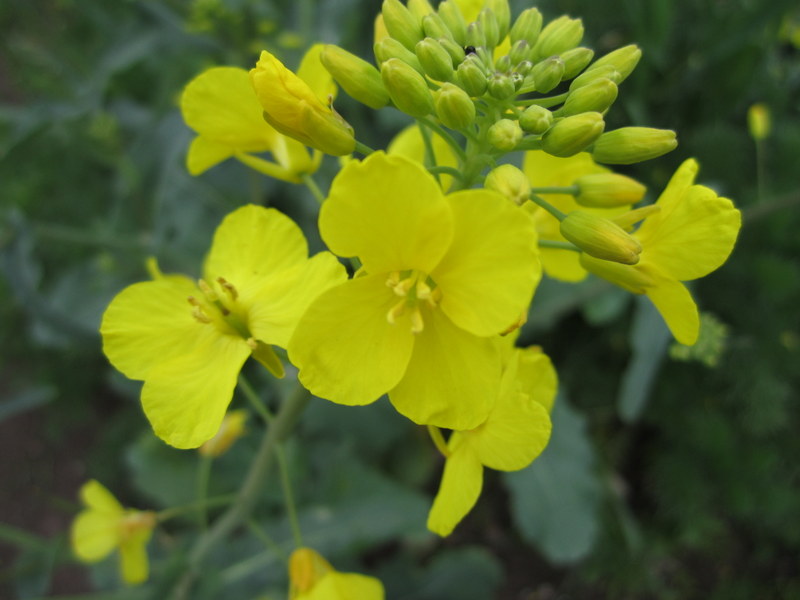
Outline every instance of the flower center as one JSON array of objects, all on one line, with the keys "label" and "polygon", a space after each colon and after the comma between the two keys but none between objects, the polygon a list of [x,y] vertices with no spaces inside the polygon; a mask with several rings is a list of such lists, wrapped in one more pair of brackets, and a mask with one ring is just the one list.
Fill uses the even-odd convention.
[{"label": "flower center", "polygon": [[424,324],[421,307],[426,305],[430,308],[436,308],[440,302],[442,295],[441,290],[429,275],[416,270],[393,271],[387,279],[386,284],[395,294],[401,298],[387,313],[387,321],[394,325],[399,317],[408,314],[411,322],[411,331],[416,334],[422,332],[424,328]]},{"label": "flower center", "polygon": [[235,286],[222,277],[218,277],[210,286],[203,278],[198,281],[198,287],[202,294],[201,298],[190,296],[187,300],[192,306],[192,316],[199,322],[205,324],[212,324],[224,334],[242,337],[254,348],[256,343],[251,336],[247,323],[246,314],[238,300],[238,293]]},{"label": "flower center", "polygon": [[150,511],[146,511],[128,510],[119,523],[120,535],[123,540],[127,540],[138,532],[153,529],[156,522],[155,514]]}]

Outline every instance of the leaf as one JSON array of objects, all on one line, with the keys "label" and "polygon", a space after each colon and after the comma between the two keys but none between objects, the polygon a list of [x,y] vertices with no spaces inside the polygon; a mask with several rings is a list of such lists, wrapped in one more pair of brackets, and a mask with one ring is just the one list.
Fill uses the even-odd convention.
[{"label": "leaf", "polygon": [[423,576],[418,580],[416,592],[404,597],[408,600],[482,600],[495,597],[496,592],[503,579],[503,571],[499,561],[484,548],[470,547],[444,551],[433,560]]},{"label": "leaf", "polygon": [[553,410],[553,433],[549,444],[540,457],[524,470],[502,474],[511,494],[512,516],[523,538],[536,547],[554,563],[570,563],[578,560],[590,553],[598,531],[599,523],[597,511],[603,489],[595,470],[594,450],[586,432],[585,418],[572,408],[563,397],[558,397]]}]

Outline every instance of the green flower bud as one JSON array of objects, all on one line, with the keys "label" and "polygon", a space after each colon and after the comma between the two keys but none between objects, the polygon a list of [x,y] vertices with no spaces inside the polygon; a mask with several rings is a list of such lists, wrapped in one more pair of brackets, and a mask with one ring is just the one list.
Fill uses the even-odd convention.
[{"label": "green flower bud", "polygon": [[436,81],[448,81],[452,79],[454,74],[453,63],[450,55],[440,43],[432,38],[425,38],[416,45],[416,54],[426,74]]},{"label": "green flower bud", "polygon": [[593,64],[588,67],[587,72],[607,66],[611,66],[620,73],[619,78],[616,82],[618,84],[625,80],[632,72],[637,65],[641,57],[642,53],[638,46],[632,44],[620,48],[609,53],[599,59]]},{"label": "green flower bud", "polygon": [[556,56],[550,56],[550,57],[536,64],[533,68],[529,75],[533,80],[536,92],[547,93],[556,87],[561,81],[565,66],[560,57]]},{"label": "green flower bud", "polygon": [[447,26],[456,42],[463,46],[467,45],[466,42],[466,23],[463,15],[457,3],[453,0],[446,0],[438,6],[438,13],[442,20]]},{"label": "green flower bud", "polygon": [[655,158],[673,150],[678,146],[675,131],[644,127],[624,127],[606,133],[599,137],[592,151],[593,158],[599,162],[609,164],[632,164]]},{"label": "green flower bud", "polygon": [[639,256],[642,250],[641,244],[623,229],[608,219],[583,211],[572,211],[560,222],[560,232],[568,240],[577,246],[585,253],[596,258],[629,265],[633,265],[639,262]]},{"label": "green flower bud", "polygon": [[574,79],[570,85],[568,90],[572,91],[589,84],[598,79],[605,78],[609,79],[618,85],[620,81],[620,74],[612,65],[606,65],[596,69],[586,71]]},{"label": "green flower bud", "polygon": [[594,51],[588,48],[582,47],[577,47],[562,53],[561,57],[565,64],[565,71],[562,80],[568,80],[577,76],[591,61],[594,55]]},{"label": "green flower bud", "polygon": [[530,195],[531,186],[527,177],[520,169],[513,165],[509,164],[503,164],[494,169],[487,174],[484,185],[485,188],[497,191],[518,205],[521,205],[527,201]]},{"label": "green flower bud", "polygon": [[518,40],[513,43],[508,55],[512,64],[517,64],[523,61],[526,61],[532,56],[531,47],[525,40]]},{"label": "green flower bud", "polygon": [[480,59],[480,63],[485,66],[487,73],[494,71],[494,61],[493,52],[482,46],[478,46],[480,47],[476,47],[475,55]]},{"label": "green flower bud", "polygon": [[543,107],[536,105],[531,105],[523,112],[519,119],[519,124],[524,131],[535,134],[542,134],[549,129],[553,122],[553,115],[551,111]]},{"label": "green flower bud", "polygon": [[398,41],[392,38],[386,38],[374,45],[374,52],[378,63],[382,63],[392,58],[396,58],[404,62],[412,67],[420,74],[424,74],[424,71],[416,55],[410,51]]},{"label": "green flower bud", "polygon": [[436,114],[444,125],[452,129],[458,130],[466,128],[474,122],[476,115],[475,105],[467,93],[459,87],[450,83],[445,83],[435,95],[435,102]]},{"label": "green flower bud", "polygon": [[541,58],[560,54],[576,47],[580,42],[583,36],[584,28],[581,19],[571,19],[565,15],[549,23],[542,31],[535,47],[535,56]]},{"label": "green flower bud", "polygon": [[511,69],[511,65],[512,65],[510,57],[508,55],[504,55],[495,61],[495,67],[497,71],[504,72],[509,72]]},{"label": "green flower bud", "polygon": [[382,11],[385,26],[391,37],[399,41],[408,49],[413,51],[417,42],[423,38],[423,31],[420,21],[398,0],[383,0]]},{"label": "green flower bud", "polygon": [[491,96],[499,100],[503,100],[509,98],[515,94],[516,90],[516,86],[510,76],[500,73],[493,73],[488,80],[488,90]]},{"label": "green flower bud", "polygon": [[429,14],[434,13],[434,10],[428,0],[407,0],[407,7],[410,13],[421,23],[424,17]]},{"label": "green flower bud", "polygon": [[528,60],[524,60],[519,63],[514,67],[514,71],[523,77],[527,76],[531,71],[534,66],[532,62]]},{"label": "green flower bud", "polygon": [[490,49],[496,48],[500,40],[500,29],[496,18],[493,12],[487,8],[483,8],[479,14],[478,19],[484,34],[485,42],[485,46]]},{"label": "green flower bud", "polygon": [[748,129],[752,138],[756,141],[764,140],[769,136],[772,128],[771,123],[771,116],[769,108],[765,103],[756,103],[749,107],[747,114]]},{"label": "green flower bud", "polygon": [[642,200],[646,191],[646,187],[634,179],[615,173],[597,173],[580,176],[574,183],[579,190],[575,197],[576,202],[583,206],[597,208],[610,208],[634,204]]},{"label": "green flower bud", "polygon": [[396,58],[390,58],[381,65],[381,74],[383,82],[393,102],[398,109],[414,117],[420,118],[434,112],[434,103],[426,81],[423,76],[406,63]]},{"label": "green flower bud", "polygon": [[584,112],[602,112],[609,108],[617,98],[618,92],[617,85],[609,79],[605,78],[601,78],[570,92],[563,106],[559,112],[559,116],[566,116],[578,114]]},{"label": "green flower bud", "polygon": [[457,78],[460,85],[470,96],[475,97],[481,96],[486,92],[487,86],[487,78],[483,68],[480,64],[479,59],[468,56],[458,67],[457,72]]},{"label": "green flower bud", "polygon": [[487,139],[492,146],[497,149],[506,152],[512,151],[519,143],[522,139],[524,133],[517,122],[509,119],[501,119],[492,125],[487,132]]},{"label": "green flower bud", "polygon": [[508,0],[485,0],[485,5],[494,15],[499,28],[499,40],[502,41],[507,35],[510,29],[511,15],[510,5]]},{"label": "green flower bud", "polygon": [[466,45],[478,48],[486,46],[486,38],[482,24],[478,21],[468,24],[466,30]]},{"label": "green flower bud", "polygon": [[321,61],[330,74],[345,91],[349,95],[358,101],[374,109],[378,109],[388,104],[389,96],[383,84],[379,71],[371,64],[335,45],[326,45],[320,56]]},{"label": "green flower bud", "polygon": [[602,133],[605,126],[602,115],[595,112],[588,112],[564,118],[556,122],[542,137],[542,149],[553,156],[562,157],[570,157],[582,151],[596,140]]},{"label": "green flower bud", "polygon": [[454,42],[452,34],[447,26],[437,13],[432,13],[426,15],[422,20],[422,25],[425,36],[436,39],[445,38]]},{"label": "green flower bud", "polygon": [[454,67],[461,64],[464,60],[466,56],[463,48],[450,38],[444,37],[437,39],[442,46],[447,51],[450,56]]},{"label": "green flower bud", "polygon": [[520,13],[509,33],[512,44],[519,40],[525,40],[532,49],[535,45],[541,32],[543,19],[541,13],[535,8],[528,8]]}]

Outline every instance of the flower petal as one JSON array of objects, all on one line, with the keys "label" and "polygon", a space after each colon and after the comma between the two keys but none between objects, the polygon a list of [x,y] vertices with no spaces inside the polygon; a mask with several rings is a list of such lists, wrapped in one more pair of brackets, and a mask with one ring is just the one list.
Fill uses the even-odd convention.
[{"label": "flower petal", "polygon": [[167,443],[178,448],[196,448],[213,437],[218,431],[232,397],[239,371],[250,353],[250,349],[242,338],[220,334],[211,324],[203,328],[204,336],[200,343],[190,352],[154,367],[149,373],[142,390],[141,398],[144,411],[157,435]]},{"label": "flower petal", "polygon": [[90,480],[81,487],[80,492],[80,496],[83,503],[88,507],[94,510],[122,515],[124,508],[107,488],[95,480]]},{"label": "flower petal", "polygon": [[300,370],[298,376],[303,385],[315,395],[341,404],[360,405],[371,403],[396,385],[405,372],[415,341],[408,322],[400,318],[393,326],[387,322],[387,314],[398,298],[385,286],[385,275],[368,275],[348,281],[321,294],[310,306],[301,319],[288,345],[289,358]]},{"label": "flower petal", "polygon": [[535,401],[541,404],[547,411],[551,411],[557,391],[558,383],[557,374],[549,357],[536,347],[518,349],[516,353],[519,361],[518,371],[516,381],[518,390],[528,395]]},{"label": "flower petal", "polygon": [[152,534],[152,530],[137,531],[127,540],[120,545],[120,565],[123,581],[128,584],[136,584],[141,583],[147,580],[149,573],[149,564],[146,546]]},{"label": "flower petal", "polygon": [[320,56],[325,44],[318,43],[312,45],[306,52],[301,60],[300,64],[297,71],[297,76],[305,82],[323,104],[328,105],[330,99],[335,99],[338,89],[335,82],[330,74],[320,60]]},{"label": "flower petal", "polygon": [[541,266],[538,255],[537,238],[532,218],[500,194],[486,190],[467,190],[447,196],[454,218],[454,237],[446,255],[430,274],[442,291],[441,309],[460,327],[476,335],[487,336],[503,332],[526,311],[541,275]]},{"label": "flower petal", "polygon": [[551,248],[540,248],[541,260],[544,272],[549,277],[563,281],[570,282],[579,282],[583,280],[587,277],[588,273],[580,264],[580,253],[570,250],[566,250]]},{"label": "flower petal", "polygon": [[[452,438],[448,445],[451,449],[451,454],[446,460],[439,490],[435,498],[427,520],[428,529],[443,537],[449,535],[460,521],[467,515],[479,498],[482,487],[483,475],[483,468],[474,450],[467,440],[463,438],[457,445]],[[454,432],[453,437],[462,435]]]},{"label": "flower petal", "polygon": [[100,330],[103,340],[103,351],[114,366],[130,379],[145,379],[151,368],[191,351],[198,339],[203,326],[192,317],[192,309],[187,298],[198,293],[197,287],[187,277],[170,275],[157,280],[137,283],[127,287],[114,298],[104,313]]},{"label": "flower petal", "polygon": [[202,136],[198,136],[191,142],[187,156],[186,163],[187,169],[191,175],[200,175],[208,169],[229,158],[234,154],[235,149],[230,146],[216,142]]},{"label": "flower petal", "polygon": [[85,510],[78,514],[71,526],[71,545],[75,553],[84,562],[95,562],[101,560],[111,553],[119,542],[119,529],[121,514],[115,514],[110,512],[91,510]]},{"label": "flower petal", "polygon": [[[390,143],[387,149],[389,155],[403,156],[424,165],[426,150],[422,134],[419,126],[413,125],[406,128],[396,135]],[[431,142],[436,165],[458,168],[458,159],[449,144],[439,135],[431,134]],[[453,180],[452,175],[442,174],[439,179],[443,190],[449,189]]]},{"label": "flower petal", "polygon": [[382,583],[376,578],[354,573],[343,573],[332,571],[327,574],[308,592],[299,596],[297,600],[383,600],[385,596]]},{"label": "flower petal", "polygon": [[450,429],[463,430],[472,429],[485,421],[499,393],[500,379],[500,352],[493,339],[475,336],[455,326],[446,315],[437,310],[424,313],[424,330],[417,334],[412,356],[404,376],[397,386],[389,392],[391,402],[399,412],[416,423],[433,425]]},{"label": "flower petal", "polygon": [[388,156],[382,152],[376,152],[362,161],[350,161],[333,180],[329,197],[322,206],[320,217],[320,233],[332,252],[345,257],[358,256],[368,273],[386,273],[397,270],[416,269],[429,273],[446,251],[453,234],[451,210],[435,180],[420,164],[399,156]]},{"label": "flower petal", "polygon": [[676,340],[684,345],[693,345],[697,340],[700,328],[698,309],[688,289],[680,282],[660,276],[654,286],[646,288],[646,294],[657,308]]}]

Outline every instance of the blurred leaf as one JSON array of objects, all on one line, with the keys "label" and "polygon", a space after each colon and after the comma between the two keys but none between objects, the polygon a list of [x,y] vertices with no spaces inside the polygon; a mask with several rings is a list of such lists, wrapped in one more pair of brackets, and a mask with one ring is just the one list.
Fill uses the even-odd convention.
[{"label": "blurred leaf", "polygon": [[47,385],[32,385],[19,391],[10,393],[6,393],[4,398],[0,402],[0,422],[10,417],[45,405],[52,401],[57,395],[57,391],[53,386]]},{"label": "blurred leaf", "polygon": [[595,297],[591,298],[584,303],[582,307],[582,313],[587,322],[591,325],[596,327],[606,325],[620,316],[630,304],[631,295],[627,292],[615,286],[604,290]]},{"label": "blurred leaf", "polygon": [[421,577],[417,581],[417,591],[403,596],[403,600],[482,600],[493,597],[503,580],[503,570],[497,558],[484,548],[468,547],[469,548],[449,549],[445,550],[434,559]]},{"label": "blurred leaf", "polygon": [[523,538],[541,551],[554,563],[567,563],[576,561],[587,555],[592,548],[599,528],[598,509],[602,494],[602,488],[595,470],[594,450],[586,432],[585,418],[569,406],[564,397],[559,395],[552,414],[553,430],[551,439],[543,454],[524,470],[502,474],[511,494],[512,516]]}]

